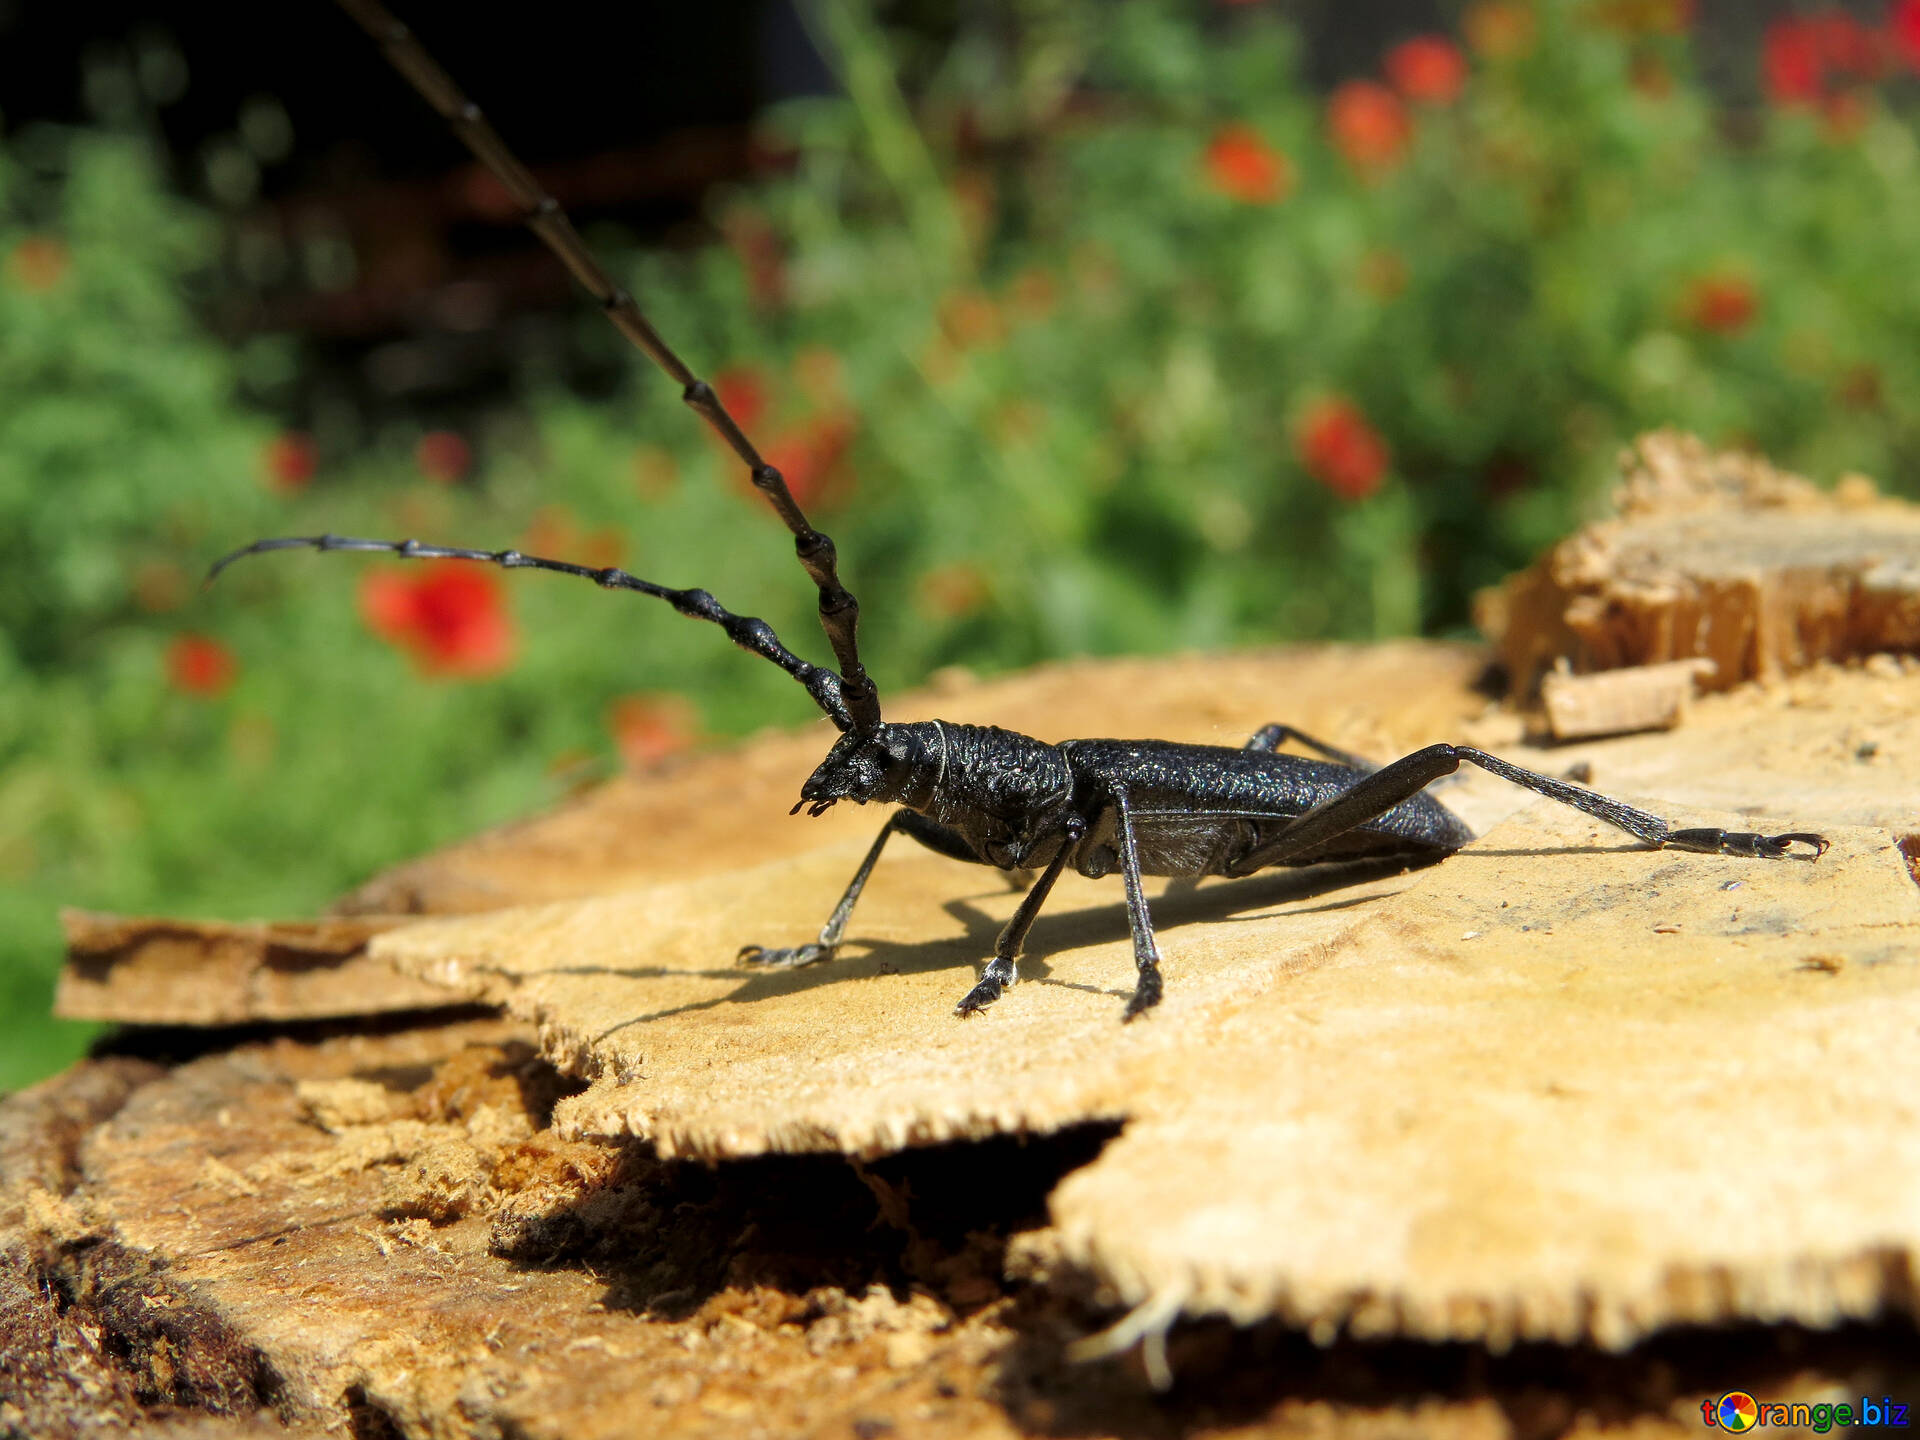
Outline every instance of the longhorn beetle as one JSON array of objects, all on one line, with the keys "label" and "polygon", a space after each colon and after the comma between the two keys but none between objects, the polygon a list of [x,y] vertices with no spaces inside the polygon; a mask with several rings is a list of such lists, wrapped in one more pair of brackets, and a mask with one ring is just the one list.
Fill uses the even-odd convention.
[{"label": "longhorn beetle", "polygon": [[[738,960],[751,966],[794,967],[831,959],[842,942],[852,910],[889,838],[899,831],[951,859],[1040,873],[998,939],[984,972],[955,1008],[963,1018],[986,1008],[1014,983],[1023,941],[1058,877],[1069,866],[1088,877],[1122,874],[1138,980],[1124,1016],[1131,1020],[1160,1002],[1161,962],[1141,877],[1242,877],[1271,866],[1371,858],[1419,864],[1444,858],[1474,838],[1467,827],[1423,789],[1466,762],[1617,827],[1652,847],[1777,860],[1803,844],[1816,860],[1829,842],[1812,833],[1763,834],[1672,827],[1662,818],[1464,745],[1432,744],[1380,769],[1281,724],[1266,726],[1240,749],[1146,740],[1075,740],[1052,744],[998,728],[942,722],[888,723],[857,649],[858,602],[837,576],[834,542],[808,522],[778,470],[768,464],[715,394],[679,357],[588,249],[570,220],[445,72],[378,0],[338,0],[516,201],[529,225],[627,337],[681,388],[683,399],[727,444],[793,535],[798,559],[818,590],[818,612],[838,668],[820,668],[791,653],[764,620],[731,613],[703,589],[672,589],[616,568],[597,569],[521,553],[330,535],[258,539],[215,562],[208,581],[242,556],[290,548],[391,553],[409,559],[455,559],[558,572],[664,600],[683,615],[717,624],[735,644],[791,674],[841,732],[792,807],[817,816],[841,800],[896,805],[816,939],[789,949],[744,948]],[[1321,760],[1278,753],[1289,739],[1320,754]]]}]

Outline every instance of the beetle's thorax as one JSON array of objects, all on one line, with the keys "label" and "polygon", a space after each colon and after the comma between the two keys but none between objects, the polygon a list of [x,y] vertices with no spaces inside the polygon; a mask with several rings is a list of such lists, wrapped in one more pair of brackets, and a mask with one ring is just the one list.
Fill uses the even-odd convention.
[{"label": "beetle's thorax", "polygon": [[816,812],[839,800],[901,804],[948,825],[966,829],[969,816],[1030,817],[1068,802],[1072,794],[1072,774],[1065,754],[1056,746],[1008,730],[936,721],[880,724],[874,731],[844,733],[802,788],[802,802]]}]

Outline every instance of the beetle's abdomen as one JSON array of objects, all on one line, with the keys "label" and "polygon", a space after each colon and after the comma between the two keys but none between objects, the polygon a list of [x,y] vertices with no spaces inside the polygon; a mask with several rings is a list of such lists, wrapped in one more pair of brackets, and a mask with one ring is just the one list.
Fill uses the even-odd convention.
[{"label": "beetle's abdomen", "polygon": [[[1278,837],[1292,819],[1353,786],[1364,774],[1342,764],[1265,751],[1174,744],[1160,741],[1083,740],[1060,745],[1082,779],[1126,786],[1143,874],[1191,876],[1224,873],[1236,860]],[[1356,828],[1282,864],[1310,864],[1330,860],[1399,856],[1416,860],[1452,853],[1474,837],[1466,825],[1432,797],[1420,793]]]}]

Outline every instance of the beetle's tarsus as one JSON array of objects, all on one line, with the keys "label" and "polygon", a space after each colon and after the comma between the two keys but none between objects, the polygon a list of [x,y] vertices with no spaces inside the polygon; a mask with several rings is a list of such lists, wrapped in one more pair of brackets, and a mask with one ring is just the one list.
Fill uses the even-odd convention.
[{"label": "beetle's tarsus", "polygon": [[736,956],[736,964],[759,969],[779,969],[798,968],[831,960],[838,948],[811,941],[796,947],[771,949],[755,944],[743,946]]},{"label": "beetle's tarsus", "polygon": [[1789,856],[1795,843],[1811,847],[1810,860],[1817,860],[1832,844],[1821,835],[1804,832],[1794,832],[1771,836],[1750,832],[1728,832],[1714,827],[1671,831],[1663,839],[1661,848],[1673,848],[1697,853],[1722,854],[1746,858],[1780,859]]},{"label": "beetle's tarsus", "polygon": [[967,1019],[980,1012],[1000,998],[1001,992],[1000,987],[983,982],[972,988],[955,1007],[955,1015],[962,1019]]},{"label": "beetle's tarsus", "polygon": [[1161,1002],[1163,995],[1163,982],[1159,970],[1155,968],[1140,970],[1136,989],[1123,1014],[1123,1022],[1130,1022],[1151,1010]]}]

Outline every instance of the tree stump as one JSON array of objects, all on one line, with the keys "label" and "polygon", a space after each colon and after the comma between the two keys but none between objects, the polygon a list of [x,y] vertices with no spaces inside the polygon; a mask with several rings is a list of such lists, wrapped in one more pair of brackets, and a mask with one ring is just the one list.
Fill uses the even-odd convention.
[{"label": "tree stump", "polygon": [[1920,672],[1892,656],[1741,683],[1699,698],[1676,729],[1546,747],[1475,688],[1486,657],[1468,646],[1409,644],[1061,665],[987,684],[950,683],[890,704],[891,717],[991,721],[1049,738],[1119,732],[1231,745],[1276,719],[1381,759],[1438,739],[1469,742],[1645,805],[1681,824],[1823,832],[1825,857],[1768,862],[1647,851],[1582,816],[1475,772],[1440,794],[1483,838],[1435,868],[1319,867],[1156,896],[1169,995],[1149,1018],[1120,1024],[1132,963],[1118,881],[1064,880],[1029,942],[1021,985],[973,1023],[950,1013],[1018,897],[993,872],[902,849],[877,870],[842,959],[772,976],[734,967],[742,943],[790,944],[815,930],[880,819],[848,805],[814,822],[783,814],[829,737],[824,725],[681,761],[376,878],[319,923],[227,926],[75,916],[66,1004],[129,1024],[101,1056],[0,1106],[0,1431],[63,1437],[140,1424],[191,1435],[1425,1435],[1694,1434],[1720,1394],[1825,1402],[1910,1396],[1920,1157],[1920,894],[1909,862],[1920,805]]}]

